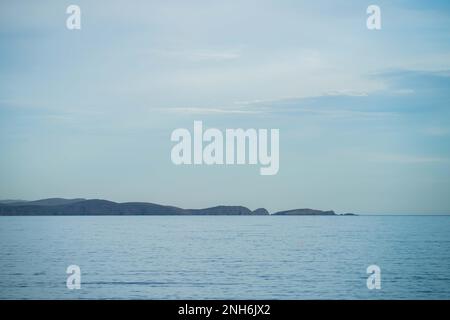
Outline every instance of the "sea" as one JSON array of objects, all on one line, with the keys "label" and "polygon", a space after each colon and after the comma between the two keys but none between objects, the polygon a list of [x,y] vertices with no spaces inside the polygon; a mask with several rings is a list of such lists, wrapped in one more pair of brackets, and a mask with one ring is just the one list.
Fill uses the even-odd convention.
[{"label": "sea", "polygon": [[[361,215],[357,216],[22,216],[0,217],[0,299],[270,299],[450,299],[450,216],[382,216]],[[78,290],[66,282],[72,275],[67,273],[67,268],[74,265],[79,267]],[[379,287],[370,286],[374,276],[379,280]],[[372,274],[373,266],[379,267],[379,273]]]}]

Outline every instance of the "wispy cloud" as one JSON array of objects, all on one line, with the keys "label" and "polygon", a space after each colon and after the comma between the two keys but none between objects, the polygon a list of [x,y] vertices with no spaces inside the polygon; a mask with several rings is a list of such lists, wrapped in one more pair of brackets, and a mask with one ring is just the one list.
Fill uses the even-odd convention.
[{"label": "wispy cloud", "polygon": [[148,55],[152,55],[161,58],[181,60],[189,61],[194,62],[206,62],[208,61],[215,62],[233,60],[239,59],[241,55],[240,51],[236,49],[196,49],[170,49],[164,48],[166,49],[152,49],[141,52],[141,54]]},{"label": "wispy cloud", "polygon": [[226,60],[232,60],[237,59],[241,56],[238,52],[234,51],[197,51],[199,52],[194,52],[189,55],[188,57],[193,60],[197,60],[201,61],[206,60],[213,60],[217,61]]},{"label": "wispy cloud", "polygon": [[297,112],[314,115],[332,118],[353,118],[351,119],[362,118],[369,119],[385,117],[390,117],[397,116],[395,112],[371,111],[362,111],[350,109],[345,109],[341,108],[331,109],[307,108],[298,108]]},{"label": "wispy cloud", "polygon": [[191,114],[254,114],[261,113],[260,111],[256,110],[244,110],[240,109],[220,108],[212,108],[192,107],[184,107],[180,108],[172,108],[160,109],[166,112],[174,113]]},{"label": "wispy cloud", "polygon": [[346,98],[353,99],[366,99],[370,95],[364,92],[342,91],[335,92],[329,92],[319,96],[307,97],[284,97],[276,99],[257,99],[245,101],[235,101],[232,105],[217,107],[183,107],[160,109],[165,112],[197,114],[267,114],[290,115],[305,115],[328,118],[367,119],[391,117],[398,115],[395,111],[375,110],[364,108],[364,100],[349,101],[345,100]]},{"label": "wispy cloud", "polygon": [[431,136],[444,136],[450,134],[450,129],[446,127],[436,126],[432,126],[434,127],[429,127],[423,130],[424,133]]},{"label": "wispy cloud", "polygon": [[441,157],[427,156],[418,155],[400,154],[375,154],[371,156],[370,155],[370,159],[375,162],[391,163],[406,164],[422,164],[443,163],[449,163],[450,159]]},{"label": "wispy cloud", "polygon": [[337,91],[332,91],[325,93],[325,95],[330,96],[350,96],[361,97],[365,97],[369,95],[369,93],[365,92],[356,91],[348,90],[335,90]]}]

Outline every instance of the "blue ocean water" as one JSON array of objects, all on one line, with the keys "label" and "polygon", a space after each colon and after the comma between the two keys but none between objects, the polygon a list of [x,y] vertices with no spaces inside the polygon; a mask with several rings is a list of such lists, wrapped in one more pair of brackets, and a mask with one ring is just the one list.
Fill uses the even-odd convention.
[{"label": "blue ocean water", "polygon": [[[71,217],[0,217],[0,299],[450,299],[450,216],[338,216],[334,217],[216,216],[75,216]],[[69,290],[66,286],[66,267],[74,264],[81,268],[81,290]],[[381,290],[368,290],[366,268],[374,264],[381,268]]]}]

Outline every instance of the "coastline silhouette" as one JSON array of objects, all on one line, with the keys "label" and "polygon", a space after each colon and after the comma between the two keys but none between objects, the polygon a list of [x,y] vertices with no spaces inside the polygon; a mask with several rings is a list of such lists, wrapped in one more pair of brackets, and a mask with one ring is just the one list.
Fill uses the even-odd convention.
[{"label": "coastline silhouette", "polygon": [[[259,208],[253,211],[246,207],[242,206],[230,206],[220,205],[212,207],[200,209],[185,209],[174,206],[143,202],[130,202],[120,203],[106,200],[77,198],[75,199],[52,198],[32,201],[16,200],[6,200],[0,201],[0,216],[28,216],[53,215],[57,216],[80,215],[181,215],[185,216],[192,215],[211,215],[256,216],[268,215],[285,216],[338,216],[333,210],[321,210],[305,208],[270,213],[264,208]],[[355,215],[347,213],[343,215]]]}]

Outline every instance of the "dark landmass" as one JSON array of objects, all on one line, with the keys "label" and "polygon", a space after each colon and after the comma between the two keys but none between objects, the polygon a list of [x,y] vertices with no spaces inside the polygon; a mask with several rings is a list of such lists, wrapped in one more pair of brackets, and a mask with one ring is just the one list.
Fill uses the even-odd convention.
[{"label": "dark landmass", "polygon": [[[61,216],[84,215],[239,215],[252,216],[269,215],[269,213],[265,208],[260,208],[253,211],[243,206],[219,206],[202,209],[185,209],[177,207],[141,202],[134,202],[118,203],[110,201],[97,199],[89,200],[81,198],[75,199],[52,198],[33,201],[13,200],[0,201],[0,216]],[[294,209],[296,210],[283,211],[274,213],[271,215],[311,215],[315,216],[320,215],[337,215],[332,211],[325,211],[309,209]]]},{"label": "dark landmass", "polygon": [[295,210],[282,211],[274,213],[274,215],[285,215],[283,216],[290,215],[335,215],[337,214],[333,211],[324,211],[313,209],[293,209]]},{"label": "dark landmass", "polygon": [[0,200],[0,204],[9,204],[18,203],[16,204],[21,203],[25,203],[28,201],[22,200],[13,200],[7,199],[5,200]]},{"label": "dark landmass", "polygon": [[20,205],[25,205],[30,206],[28,205],[48,206],[63,205],[84,201],[88,199],[80,198],[74,199],[54,198],[50,198],[48,199],[44,199],[32,201],[27,201],[21,200],[17,201],[11,200],[4,200],[8,202],[5,203],[4,201],[0,201],[0,204],[7,204],[15,206]]}]

